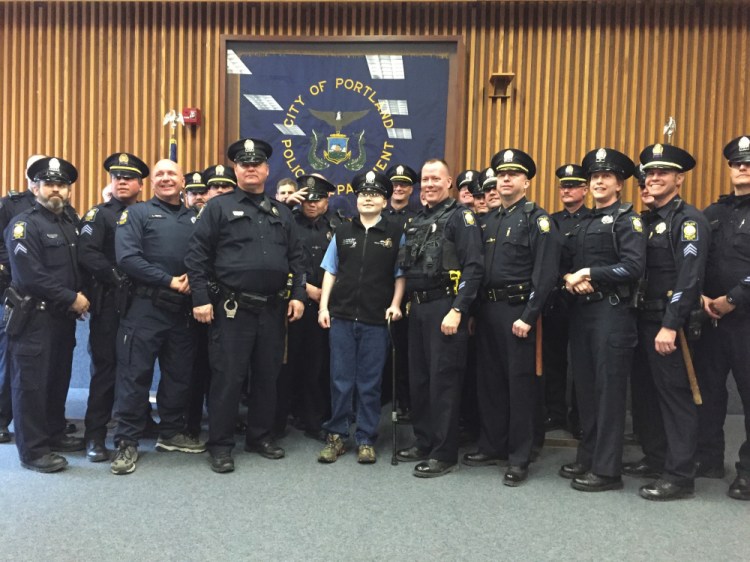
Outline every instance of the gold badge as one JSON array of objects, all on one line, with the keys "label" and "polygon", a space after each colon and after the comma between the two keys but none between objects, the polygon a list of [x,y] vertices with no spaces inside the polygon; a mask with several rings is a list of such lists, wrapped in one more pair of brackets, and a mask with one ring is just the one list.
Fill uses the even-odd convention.
[{"label": "gold badge", "polygon": [[475,225],[475,219],[473,214],[471,210],[467,210],[463,212],[463,216],[464,220],[466,226],[471,226]]},{"label": "gold badge", "polygon": [[98,207],[97,209],[96,207],[91,209],[85,215],[83,220],[86,222],[93,222],[98,211]]},{"label": "gold badge", "polygon": [[654,158],[661,157],[662,157],[664,149],[662,145],[657,143],[653,147],[652,151],[652,155]]},{"label": "gold badge", "polygon": [[512,163],[514,158],[514,154],[512,150],[506,150],[503,155],[503,159],[504,163]]},{"label": "gold badge", "polygon": [[548,216],[540,216],[537,220],[540,233],[546,234],[550,232],[550,222]]},{"label": "gold badge", "polygon": [[633,231],[640,233],[643,232],[643,228],[642,221],[640,217],[631,217],[631,219]]},{"label": "gold badge", "polygon": [[404,174],[404,170],[403,166],[399,165],[396,169],[396,174],[398,175],[402,175]]},{"label": "gold badge", "polygon": [[690,220],[683,223],[682,232],[682,241],[694,241],[698,239],[698,234],[697,225],[695,221]]},{"label": "gold badge", "polygon": [[278,209],[274,206],[272,206],[271,210],[274,215],[278,217],[279,216],[279,212]]},{"label": "gold badge", "polygon": [[24,239],[26,234],[26,223],[21,221],[16,222],[13,228],[13,239]]},{"label": "gold badge", "polygon": [[661,222],[656,225],[654,229],[657,234],[663,234],[666,230],[666,224],[665,222]]},{"label": "gold badge", "polygon": [[128,164],[129,162],[129,158],[127,154],[123,153],[121,153],[118,158],[118,162],[121,164]]},{"label": "gold badge", "polygon": [[565,175],[568,176],[572,176],[574,172],[574,169],[572,165],[568,165],[565,169]]},{"label": "gold badge", "polygon": [[193,183],[197,184],[201,183],[202,179],[200,174],[196,172],[196,173],[193,174],[192,179]]},{"label": "gold badge", "polygon": [[215,175],[219,176],[223,176],[224,175],[225,169],[223,165],[217,165],[215,169]]},{"label": "gold badge", "polygon": [[128,211],[127,209],[122,212],[117,222],[118,225],[122,225],[126,224],[128,216]]}]

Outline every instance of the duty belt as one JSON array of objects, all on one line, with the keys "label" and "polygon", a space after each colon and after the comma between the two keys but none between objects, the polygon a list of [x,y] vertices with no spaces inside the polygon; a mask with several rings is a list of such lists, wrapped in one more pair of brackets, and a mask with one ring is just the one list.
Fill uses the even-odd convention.
[{"label": "duty belt", "polygon": [[171,289],[146,285],[137,285],[134,292],[138,296],[151,298],[152,302],[156,307],[173,312],[183,312],[189,310],[190,306],[190,296],[179,293]]},{"label": "duty belt", "polygon": [[415,302],[418,304],[422,304],[440,299],[453,297],[454,296],[451,288],[445,287],[422,291],[412,291],[410,297],[411,302]]},{"label": "duty belt", "polygon": [[507,301],[511,304],[520,304],[528,302],[531,292],[531,282],[521,282],[507,285],[501,288],[486,288],[482,289],[481,294],[488,302],[500,302]]},{"label": "duty belt", "polygon": [[237,303],[235,308],[253,310],[257,310],[266,306],[274,305],[281,301],[284,297],[284,289],[274,294],[266,295],[245,291],[236,290],[224,285],[219,284],[219,293],[221,300]]}]

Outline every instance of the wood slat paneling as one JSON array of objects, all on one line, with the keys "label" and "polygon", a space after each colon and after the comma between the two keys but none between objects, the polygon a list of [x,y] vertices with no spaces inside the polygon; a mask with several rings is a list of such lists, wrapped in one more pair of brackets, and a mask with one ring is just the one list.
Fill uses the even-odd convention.
[{"label": "wood slat paneling", "polygon": [[[462,160],[453,166],[483,168],[497,150],[511,145],[529,151],[537,160],[539,175],[532,182],[531,197],[550,210],[559,209],[553,171],[564,162],[579,161],[587,150],[606,144],[636,157],[643,146],[662,139],[661,127],[670,114],[678,121],[675,143],[693,152],[699,164],[686,180],[684,196],[701,207],[729,188],[721,150],[726,141],[750,130],[748,120],[750,13],[744,0],[706,1],[679,0],[644,2],[610,1],[398,2],[150,2],[0,2],[0,122],[0,187],[22,189],[25,159],[32,153],[56,154],[77,164],[81,178],[74,191],[74,203],[81,212],[96,202],[107,177],[100,164],[107,154],[121,150],[133,151],[151,163],[167,153],[169,131],[160,122],[168,109],[195,106],[203,109],[203,123],[199,128],[179,130],[179,159],[185,170],[200,169],[222,157],[220,36],[247,35],[277,37],[374,36],[462,36],[465,44],[463,81],[466,103],[461,111],[465,129],[458,139]],[[510,100],[489,99],[489,74],[498,71],[515,72]],[[637,192],[630,181],[624,197],[637,200]]]}]

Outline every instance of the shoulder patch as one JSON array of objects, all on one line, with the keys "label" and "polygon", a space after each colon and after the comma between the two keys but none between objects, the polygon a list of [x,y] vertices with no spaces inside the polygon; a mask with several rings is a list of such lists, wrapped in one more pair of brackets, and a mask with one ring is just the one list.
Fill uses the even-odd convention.
[{"label": "shoulder patch", "polygon": [[688,220],[683,223],[681,235],[681,241],[694,241],[698,240],[698,232],[697,223],[692,220]]},{"label": "shoulder patch", "polygon": [[128,209],[125,209],[121,214],[117,222],[118,225],[123,225],[127,223],[128,215]]},{"label": "shoulder patch", "polygon": [[26,222],[22,221],[19,221],[14,224],[13,231],[13,239],[16,240],[21,239],[25,239],[26,235]]},{"label": "shoulder patch", "polygon": [[90,209],[85,215],[83,219],[84,222],[93,222],[97,213],[98,213],[99,209],[97,207],[93,207],[95,208]]},{"label": "shoulder patch", "polygon": [[473,212],[469,210],[465,210],[464,212],[463,210],[463,219],[466,226],[473,226],[477,223],[476,222]]},{"label": "shoulder patch", "polygon": [[642,233],[643,231],[643,226],[641,218],[637,216],[632,216],[631,218],[632,228],[634,232]]},{"label": "shoulder patch", "polygon": [[550,232],[550,221],[547,215],[539,216],[537,220],[539,230],[541,234],[546,234]]}]

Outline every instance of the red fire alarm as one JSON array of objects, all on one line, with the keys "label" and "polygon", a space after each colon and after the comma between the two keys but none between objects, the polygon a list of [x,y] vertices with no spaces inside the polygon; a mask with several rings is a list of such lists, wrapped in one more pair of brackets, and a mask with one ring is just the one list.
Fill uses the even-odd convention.
[{"label": "red fire alarm", "polygon": [[200,125],[201,121],[201,110],[198,108],[182,108],[182,114],[185,124]]}]

